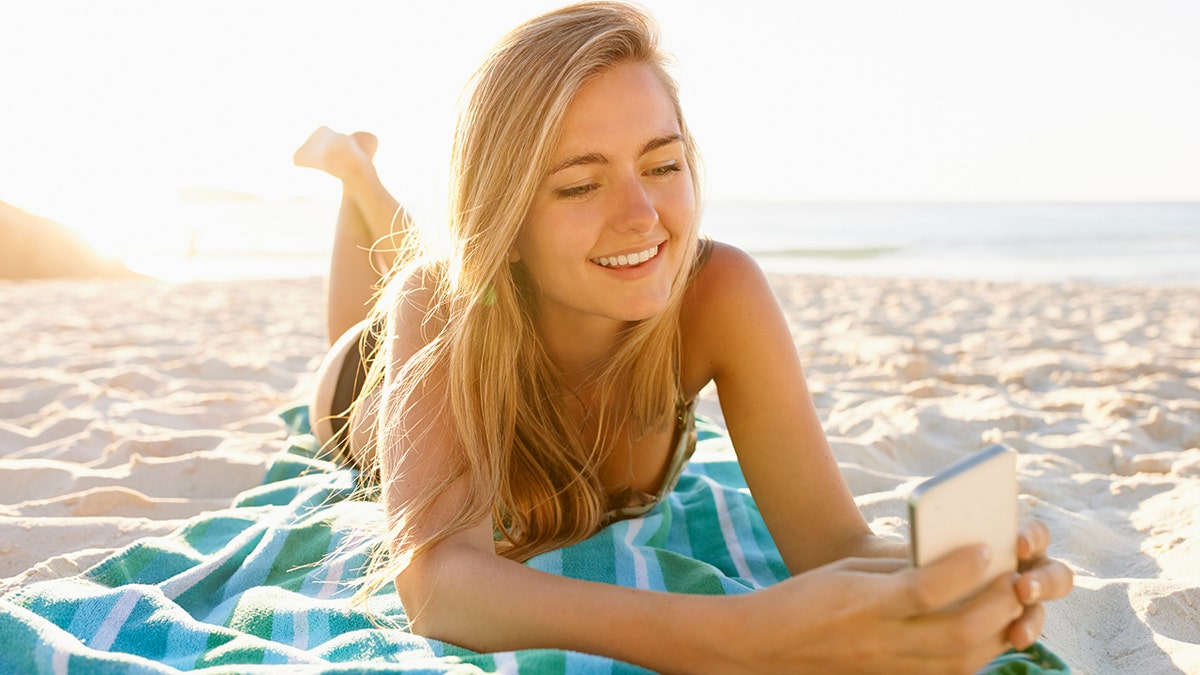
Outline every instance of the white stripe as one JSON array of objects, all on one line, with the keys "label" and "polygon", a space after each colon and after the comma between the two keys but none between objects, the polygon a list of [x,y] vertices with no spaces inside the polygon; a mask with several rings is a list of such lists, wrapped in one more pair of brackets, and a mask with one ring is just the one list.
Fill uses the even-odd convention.
[{"label": "white stripe", "polygon": [[317,599],[329,599],[341,586],[341,581],[345,560],[342,556],[331,561],[327,566],[326,577],[319,582],[320,588]]},{"label": "white stripe", "polygon": [[330,599],[343,585],[343,575],[347,559],[356,555],[355,549],[370,538],[358,531],[347,533],[342,541],[335,547],[335,551],[340,551],[341,553],[327,559],[327,570],[324,579],[318,582],[320,589],[317,595],[317,599]]},{"label": "white stripe", "polygon": [[514,653],[510,652],[493,653],[493,658],[496,668],[496,672],[506,675],[517,675],[519,672],[519,664]]},{"label": "white stripe", "polygon": [[55,675],[67,675],[68,671],[69,662],[71,654],[66,651],[55,649],[52,659],[52,668]]},{"label": "white stripe", "polygon": [[628,525],[626,540],[626,546],[633,556],[636,588],[645,589],[650,589],[647,562],[639,549],[634,542],[644,523],[643,518],[637,518],[627,521]]},{"label": "white stripe", "polygon": [[227,562],[254,538],[260,536],[279,526],[295,514],[281,507],[276,509],[272,515],[252,525],[227,542],[214,556],[168,580],[162,587],[163,594],[169,599],[175,600],[196,585],[207,578],[221,566]]},{"label": "white stripe", "polygon": [[708,484],[712,493],[723,538],[727,549],[740,577],[747,579],[754,579],[739,541],[720,485],[707,476],[700,477]]},{"label": "white stripe", "polygon": [[301,610],[293,611],[293,638],[292,645],[301,649],[307,649],[308,645],[308,630],[307,611]]},{"label": "white stripe", "polygon": [[98,651],[107,651],[112,645],[119,631],[123,626],[137,603],[140,595],[137,589],[129,589],[123,592],[121,596],[113,606],[90,642],[89,647]]}]

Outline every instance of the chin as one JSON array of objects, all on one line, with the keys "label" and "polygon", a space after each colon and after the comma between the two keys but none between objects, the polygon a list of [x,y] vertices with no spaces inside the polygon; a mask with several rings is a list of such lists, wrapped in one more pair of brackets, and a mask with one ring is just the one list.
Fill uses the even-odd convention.
[{"label": "chin", "polygon": [[667,309],[670,303],[665,299],[662,301],[651,304],[624,312],[619,318],[624,321],[631,322],[637,322],[649,320],[661,316]]}]

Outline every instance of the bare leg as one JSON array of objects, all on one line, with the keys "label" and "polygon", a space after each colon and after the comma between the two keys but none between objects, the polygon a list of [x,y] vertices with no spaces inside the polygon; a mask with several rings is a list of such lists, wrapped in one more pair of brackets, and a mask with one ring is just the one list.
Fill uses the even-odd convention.
[{"label": "bare leg", "polygon": [[336,224],[326,296],[327,337],[331,345],[345,332],[367,316],[369,303],[381,278],[396,262],[396,252],[413,225],[396,200],[383,186],[372,161],[378,142],[373,135],[363,132],[347,135],[322,127],[314,132],[293,156],[296,165],[325,171],[342,182],[343,193]]},{"label": "bare leg", "polygon": [[334,417],[348,417],[345,450],[351,463],[368,470],[373,466],[372,435],[376,395],[368,393],[366,398],[349,410],[334,410],[334,399],[343,362],[351,351],[359,349],[358,326],[368,316],[369,306],[383,275],[396,263],[398,248],[414,226],[395,198],[382,185],[372,162],[378,139],[364,131],[346,136],[322,126],[295,152],[294,163],[324,171],[342,182],[342,198],[336,222],[326,296],[327,333],[331,348],[319,369],[310,414],[313,431],[322,444],[333,441]]}]

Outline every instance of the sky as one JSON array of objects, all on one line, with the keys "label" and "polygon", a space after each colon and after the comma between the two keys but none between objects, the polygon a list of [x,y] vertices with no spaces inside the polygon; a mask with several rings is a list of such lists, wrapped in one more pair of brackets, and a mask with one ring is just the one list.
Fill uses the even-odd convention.
[{"label": "sky", "polygon": [[[739,0],[648,0],[644,4],[662,25],[665,47],[676,56],[685,113],[700,145],[710,200],[943,200],[1200,201],[1200,3],[1193,0],[946,0]],[[375,131],[382,141],[378,161],[385,183],[420,212],[444,200],[449,142],[458,92],[488,49],[509,27],[562,3],[539,0],[346,2],[299,0],[45,0],[0,6],[0,200],[102,236],[135,236],[178,202],[181,189],[227,189],[273,199],[335,200],[338,188],[327,176],[291,166],[291,153],[316,125]]]}]

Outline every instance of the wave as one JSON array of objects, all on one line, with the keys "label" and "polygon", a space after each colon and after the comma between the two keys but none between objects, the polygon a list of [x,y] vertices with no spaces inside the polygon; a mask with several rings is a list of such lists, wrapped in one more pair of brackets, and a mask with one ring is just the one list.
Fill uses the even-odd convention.
[{"label": "wave", "polygon": [[835,248],[788,248],[752,249],[747,251],[756,258],[812,258],[842,260],[860,260],[877,258],[902,252],[902,247],[896,246],[874,246],[872,247]]}]

